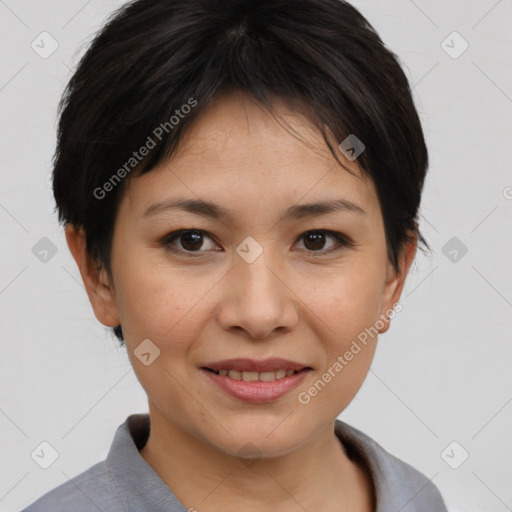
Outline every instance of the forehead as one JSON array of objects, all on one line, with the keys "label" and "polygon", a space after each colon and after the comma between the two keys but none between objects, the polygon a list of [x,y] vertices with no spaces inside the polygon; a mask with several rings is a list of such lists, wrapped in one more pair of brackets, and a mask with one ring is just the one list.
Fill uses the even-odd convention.
[{"label": "forehead", "polygon": [[[330,152],[321,134],[307,119],[276,101],[274,105],[279,114],[277,118],[265,110],[251,98],[241,94],[223,96],[202,112],[188,128],[173,156],[144,175],[130,177],[122,202],[140,217],[151,204],[175,196],[209,200],[246,208],[264,204],[266,208],[285,203],[296,203],[302,198],[308,201],[345,198],[365,205],[364,209],[372,213],[378,202],[373,182],[361,170],[355,161],[348,161],[340,151],[339,158],[353,174],[342,168]],[[338,144],[333,140],[334,148]]]}]

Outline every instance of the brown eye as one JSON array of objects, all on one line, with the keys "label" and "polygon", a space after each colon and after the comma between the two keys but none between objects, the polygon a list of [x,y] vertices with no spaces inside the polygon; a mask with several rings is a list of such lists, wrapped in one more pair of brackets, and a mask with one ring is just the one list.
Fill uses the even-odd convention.
[{"label": "brown eye", "polygon": [[[222,250],[215,242],[213,238],[204,231],[195,229],[190,229],[186,230],[180,230],[170,233],[161,240],[161,245],[174,252],[189,256],[199,256],[203,253]],[[320,256],[345,249],[355,245],[340,233],[323,230],[314,230],[305,233],[299,238],[303,243],[305,250],[315,256]]]},{"label": "brown eye", "polygon": [[[322,230],[318,230],[314,231],[310,231],[302,235],[303,243],[304,246],[308,252],[312,252],[327,253],[333,251],[339,250],[352,245],[348,240],[339,233]],[[333,239],[338,243],[331,244],[326,249],[325,245],[328,244],[329,239]]]},{"label": "brown eye", "polygon": [[[209,251],[218,247],[213,241],[214,240],[203,231],[199,230],[179,230],[168,235],[161,241],[162,245],[176,252],[188,253],[200,253]],[[210,240],[210,246],[206,245],[206,250],[204,249],[205,241]]]},{"label": "brown eye", "polygon": [[185,250],[194,251],[200,249],[203,243],[203,235],[199,233],[195,232],[185,232],[180,235],[179,238],[181,245]]},{"label": "brown eye", "polygon": [[315,232],[309,233],[304,237],[304,244],[308,250],[320,250],[324,248],[326,236],[325,233]]}]

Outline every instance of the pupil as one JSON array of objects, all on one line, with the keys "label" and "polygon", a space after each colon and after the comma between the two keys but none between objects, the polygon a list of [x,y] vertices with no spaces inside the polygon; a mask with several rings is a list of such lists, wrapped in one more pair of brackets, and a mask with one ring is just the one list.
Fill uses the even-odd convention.
[{"label": "pupil", "polygon": [[[326,236],[322,233],[311,233],[306,236],[305,240],[305,244],[307,248],[312,249],[322,249],[324,242],[323,237]],[[308,247],[308,241],[312,241],[311,240],[313,241],[313,247]]]},{"label": "pupil", "polygon": [[[195,250],[200,248],[202,244],[202,234],[194,232],[189,232],[181,235],[182,246],[187,250]],[[324,241],[325,234],[321,233],[311,233],[305,236],[305,246],[309,249],[316,250],[320,249],[324,246],[325,240]]]},{"label": "pupil", "polygon": [[198,233],[192,232],[186,233],[181,235],[182,245],[186,250],[190,250],[199,249],[202,244],[202,235]]}]

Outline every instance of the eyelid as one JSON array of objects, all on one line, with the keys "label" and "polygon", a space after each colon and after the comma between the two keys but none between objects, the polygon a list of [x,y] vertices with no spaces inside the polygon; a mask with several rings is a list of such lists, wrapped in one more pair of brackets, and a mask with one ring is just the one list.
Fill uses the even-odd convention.
[{"label": "eyelid", "polygon": [[[300,234],[293,245],[306,236],[312,233],[321,233],[325,235],[330,236],[337,240],[339,246],[329,249],[323,249],[315,251],[311,250],[305,250],[310,255],[316,257],[326,256],[332,253],[341,251],[347,248],[355,247],[356,245],[352,240],[345,235],[339,232],[325,229],[310,229]],[[182,234],[194,232],[202,235],[210,239],[217,244],[215,237],[205,230],[194,228],[187,228],[174,231],[165,235],[159,242],[164,248],[183,255],[193,257],[199,256],[210,251],[188,251],[176,248],[172,246],[172,242],[178,239]]]},{"label": "eyelid", "polygon": [[159,242],[165,248],[174,252],[177,253],[192,257],[202,255],[202,253],[208,252],[210,251],[188,251],[176,248],[172,244],[175,240],[179,239],[181,235],[187,233],[191,233],[191,232],[200,234],[204,237],[210,238],[213,242],[217,244],[215,238],[205,230],[194,228],[187,229],[182,229],[174,231],[165,235]]},{"label": "eyelid", "polygon": [[338,243],[338,246],[330,249],[324,249],[316,251],[306,251],[310,256],[317,257],[328,256],[334,253],[340,252],[348,248],[352,248],[356,246],[356,245],[350,238],[343,234],[339,232],[331,230],[325,229],[311,229],[301,234],[298,239],[299,240],[311,233],[321,233],[332,237],[336,239]]}]

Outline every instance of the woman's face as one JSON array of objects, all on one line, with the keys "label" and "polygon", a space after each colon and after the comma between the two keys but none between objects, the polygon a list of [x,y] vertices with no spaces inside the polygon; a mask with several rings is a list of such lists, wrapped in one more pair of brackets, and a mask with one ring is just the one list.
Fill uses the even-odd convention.
[{"label": "woman's face", "polygon": [[[383,333],[389,325],[381,320],[399,298],[406,272],[415,252],[408,248],[404,276],[397,276],[387,258],[383,221],[374,185],[359,172],[356,160],[345,164],[358,173],[353,176],[336,163],[319,134],[295,113],[282,109],[288,123],[309,145],[293,136],[253,102],[241,96],[225,97],[199,118],[177,155],[148,174],[130,178],[117,214],[112,247],[112,274],[115,287],[110,299],[92,301],[97,318],[108,326],[122,325],[129,358],[153,408],[168,424],[225,452],[235,454],[247,443],[253,443],[262,454],[279,455],[292,451],[332,424],[337,415],[351,402],[367,375],[378,339],[367,335],[365,345],[360,334],[374,326]],[[270,369],[304,369],[296,375],[279,378],[283,372],[271,373]],[[272,358],[286,359],[273,367],[256,365]],[[205,367],[235,371],[226,376],[214,374]],[[234,361],[217,362],[235,359],[252,360],[253,366]],[[183,206],[165,207],[165,203],[180,200]],[[196,230],[172,237],[172,232]],[[329,207],[311,204],[330,203]]]}]

